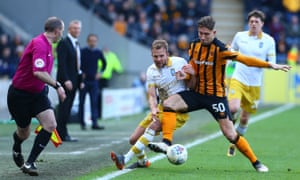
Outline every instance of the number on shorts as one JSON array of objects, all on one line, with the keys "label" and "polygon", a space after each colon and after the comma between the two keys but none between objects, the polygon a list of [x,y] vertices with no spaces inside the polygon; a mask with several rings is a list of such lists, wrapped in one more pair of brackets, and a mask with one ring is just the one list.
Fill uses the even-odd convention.
[{"label": "number on shorts", "polygon": [[215,112],[225,112],[225,105],[223,103],[219,103],[217,104],[212,104],[212,107]]}]

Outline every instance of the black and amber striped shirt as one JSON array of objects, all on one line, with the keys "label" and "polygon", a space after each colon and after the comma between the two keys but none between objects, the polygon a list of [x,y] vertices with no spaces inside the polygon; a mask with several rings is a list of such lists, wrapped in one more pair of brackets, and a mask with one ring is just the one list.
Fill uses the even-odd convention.
[{"label": "black and amber striped shirt", "polygon": [[243,55],[238,52],[234,52],[229,50],[224,43],[219,40],[216,37],[210,45],[202,45],[199,39],[194,40],[190,45],[189,51],[190,61],[189,63],[193,66],[197,80],[196,82],[196,86],[195,90],[201,94],[206,95],[221,97],[225,97],[226,95],[225,71],[226,67],[227,59],[233,59],[249,66],[264,67],[270,67],[269,63],[262,60],[256,58]]}]

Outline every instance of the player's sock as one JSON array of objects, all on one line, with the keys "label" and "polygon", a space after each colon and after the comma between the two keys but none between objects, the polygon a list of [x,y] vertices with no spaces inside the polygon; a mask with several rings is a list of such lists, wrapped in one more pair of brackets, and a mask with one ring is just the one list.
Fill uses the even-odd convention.
[{"label": "player's sock", "polygon": [[242,136],[238,136],[237,141],[235,143],[236,147],[238,148],[240,152],[244,154],[251,162],[252,163],[256,162],[257,161],[257,157],[256,156],[252,150],[249,144],[246,139]]},{"label": "player's sock", "polygon": [[36,159],[42,151],[45,148],[49,141],[52,134],[43,129],[41,129],[41,130],[38,134],[35,139],[34,144],[31,151],[29,156],[27,162],[31,164],[31,163],[35,162]]},{"label": "player's sock", "polygon": [[247,124],[246,126],[239,124],[236,130],[238,133],[239,134],[243,136],[244,136],[245,132],[246,134],[247,128]]},{"label": "player's sock", "polygon": [[171,144],[173,137],[174,130],[176,129],[176,113],[174,112],[165,112],[164,110],[162,117],[161,124],[162,122],[162,128],[163,142],[164,142],[169,145]]},{"label": "player's sock", "polygon": [[16,130],[13,135],[14,142],[13,146],[13,150],[16,152],[21,152],[21,145],[24,140],[20,139],[16,132]]},{"label": "player's sock", "polygon": [[145,132],[137,141],[131,148],[124,156],[125,157],[124,160],[125,164],[130,161],[131,158],[135,155],[140,155],[141,153],[149,143],[153,141],[155,135],[155,131],[149,128],[147,128]]},{"label": "player's sock", "polygon": [[138,162],[142,163],[142,161],[143,163],[146,158],[147,160],[147,158],[146,154],[144,150],[143,149],[140,153],[136,154],[137,159],[138,157]]}]

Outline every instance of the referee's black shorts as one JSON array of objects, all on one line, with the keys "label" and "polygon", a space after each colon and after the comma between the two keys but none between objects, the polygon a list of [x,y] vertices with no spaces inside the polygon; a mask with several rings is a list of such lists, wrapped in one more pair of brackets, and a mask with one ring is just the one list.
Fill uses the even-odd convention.
[{"label": "referee's black shorts", "polygon": [[8,91],[7,100],[8,110],[18,126],[22,128],[24,128],[28,126],[31,122],[31,118],[34,117],[41,112],[42,112],[48,109],[52,109],[50,101],[48,97],[48,90],[49,92],[48,86],[45,86],[45,87],[42,92],[38,93],[32,93],[14,88],[11,84]]},{"label": "referee's black shorts", "polygon": [[228,117],[231,121],[232,120],[230,111],[228,103],[227,97],[219,97],[215,96],[203,95],[197,92],[193,91],[185,91],[178,93],[188,106],[188,112],[194,111],[196,110],[205,109],[209,111],[213,116],[216,120],[223,119]]}]

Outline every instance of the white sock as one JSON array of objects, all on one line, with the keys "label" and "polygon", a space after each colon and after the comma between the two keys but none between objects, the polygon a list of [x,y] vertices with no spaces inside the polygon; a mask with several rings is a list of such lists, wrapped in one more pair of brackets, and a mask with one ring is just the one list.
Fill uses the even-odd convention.
[{"label": "white sock", "polygon": [[138,140],[130,149],[124,156],[125,157],[124,160],[125,164],[130,161],[133,156],[136,155],[138,156],[142,154],[140,153],[143,153],[143,151],[148,144],[153,141],[155,135],[155,131],[151,129],[147,128],[145,132]]},{"label": "white sock", "polygon": [[246,126],[248,125],[244,126],[240,124],[239,124],[236,130],[238,133],[239,134],[243,136],[244,136],[244,135],[246,132],[248,127]]}]

